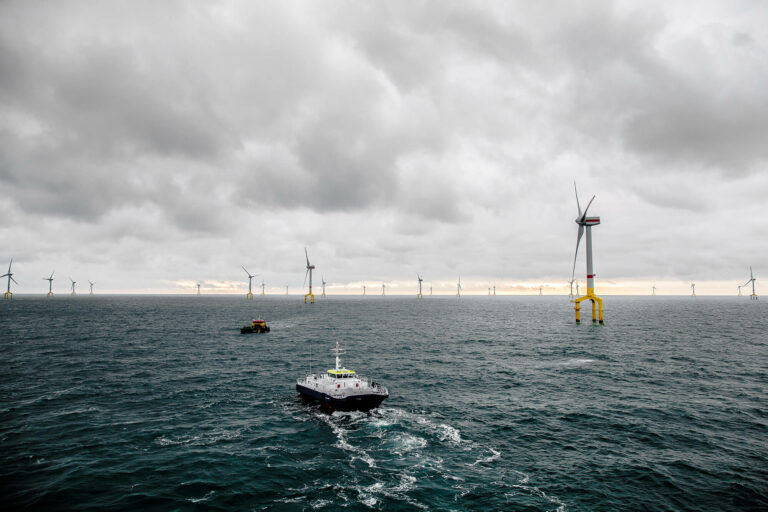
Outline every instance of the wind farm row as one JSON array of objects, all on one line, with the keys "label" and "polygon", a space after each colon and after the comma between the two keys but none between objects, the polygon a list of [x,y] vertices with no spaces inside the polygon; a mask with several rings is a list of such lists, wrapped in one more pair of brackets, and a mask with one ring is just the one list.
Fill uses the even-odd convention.
[{"label": "wind farm row", "polygon": [[[580,310],[582,302],[589,301],[592,307],[592,321],[603,324],[603,299],[595,294],[595,274],[593,269],[592,228],[600,224],[600,217],[586,215],[596,196],[591,199],[582,213],[575,182],[574,189],[578,214],[574,222],[578,225],[576,249],[574,255],[571,280],[566,282],[569,286],[568,297],[574,305],[576,323],[580,323]],[[586,235],[585,247],[586,253],[586,278],[587,290],[585,295],[580,295],[579,282],[576,278],[576,266],[581,240]],[[304,296],[304,302],[312,304],[316,301],[313,289],[313,276],[316,266],[310,263],[307,249],[305,246],[305,274],[302,289],[308,284],[307,292]],[[750,299],[754,300],[758,298],[755,287],[756,279],[750,265],[750,277],[745,283],[737,285],[738,296],[742,296],[742,289],[751,285]],[[12,299],[11,282],[18,284],[12,271],[13,259],[11,259],[7,273],[0,276],[7,278],[7,289],[3,295],[5,299]],[[248,279],[248,291],[245,299],[254,299],[253,280],[259,274],[253,274],[242,264],[241,267]],[[424,280],[421,273],[417,273],[413,291],[418,299],[424,299]],[[47,297],[53,297],[54,271],[47,277],[41,279],[48,282]],[[460,275],[456,283],[455,296],[461,297],[464,290]],[[321,297],[326,297],[328,283],[321,273]],[[76,287],[77,281],[69,277],[70,284],[69,295],[73,296],[77,295]],[[496,296],[497,285],[490,283],[487,289],[489,296]],[[260,296],[266,296],[266,284],[263,278],[260,284]],[[387,296],[387,282],[381,282],[380,295]],[[363,296],[369,295],[367,283],[363,282],[361,288]],[[201,295],[202,283],[198,282],[194,285],[197,295]],[[696,297],[696,283],[690,283],[691,296]],[[89,281],[89,295],[93,295],[95,282]],[[652,296],[656,296],[657,288],[655,282],[650,291]],[[543,295],[544,285],[538,287],[539,295]],[[433,285],[429,284],[429,296],[433,295]],[[289,286],[285,285],[285,295],[289,295]],[[574,295],[574,284],[576,289]]]}]

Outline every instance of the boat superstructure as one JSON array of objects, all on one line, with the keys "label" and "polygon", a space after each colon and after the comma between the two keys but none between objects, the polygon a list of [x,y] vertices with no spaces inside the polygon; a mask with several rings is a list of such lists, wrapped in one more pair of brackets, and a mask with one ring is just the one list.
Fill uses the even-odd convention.
[{"label": "boat superstructure", "polygon": [[366,411],[377,407],[389,396],[387,388],[379,384],[359,375],[353,370],[345,368],[340,365],[340,355],[342,351],[337,341],[335,351],[335,369],[329,369],[325,374],[314,374],[310,373],[306,376],[297,380],[296,388],[302,397],[310,401],[318,401],[322,406],[337,410],[355,410]]}]

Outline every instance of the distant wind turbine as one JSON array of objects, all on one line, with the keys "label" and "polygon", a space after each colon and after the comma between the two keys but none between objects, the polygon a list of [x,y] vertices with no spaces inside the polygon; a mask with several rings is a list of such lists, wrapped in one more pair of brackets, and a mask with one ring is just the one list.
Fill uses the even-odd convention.
[{"label": "distant wind turbine", "polygon": [[76,294],[76,289],[75,291],[76,285],[76,281],[72,280],[72,279],[70,276],[69,278],[71,282],[71,296],[75,296]]},{"label": "distant wind turbine", "polygon": [[[574,188],[577,204],[578,216],[575,220],[578,226],[577,243],[574,258],[572,277],[573,280],[575,277],[575,269],[580,241],[586,229],[586,240],[587,294],[574,300],[575,319],[577,324],[580,323],[580,316],[581,302],[587,300],[591,301],[592,305],[592,323],[599,321],[599,324],[603,324],[603,300],[594,293],[594,279],[592,245],[592,237],[591,228],[600,224],[600,217],[587,217],[588,210],[596,196],[593,196],[582,213],[576,187],[576,183],[574,181]],[[596,313],[596,304],[599,311],[599,317]]]},{"label": "distant wind turbine", "polygon": [[461,296],[462,286],[461,287],[460,275],[459,278],[457,285],[457,295],[455,296],[459,297]]},{"label": "distant wind turbine", "polygon": [[430,285],[430,291],[429,295],[432,296],[432,294],[433,288],[431,284]]},{"label": "distant wind turbine", "polygon": [[13,294],[10,290],[10,282],[12,281],[18,285],[18,282],[13,278],[13,274],[11,269],[12,265],[12,258],[11,258],[8,269],[8,272],[0,277],[0,278],[4,277],[8,277],[7,284],[7,290],[4,294],[4,299],[12,299]]},{"label": "distant wind turbine", "polygon": [[753,300],[757,300],[758,298],[755,291],[755,283],[756,279],[753,274],[752,268],[750,265],[750,279],[743,285],[741,286],[746,286],[750,284],[751,282],[752,288],[752,294],[750,295],[750,299]]},{"label": "distant wind turbine", "polygon": [[542,289],[543,289],[540,285],[539,290],[539,296],[543,295],[542,294]]},{"label": "distant wind turbine", "polygon": [[694,297],[696,296],[695,291],[695,283],[691,283],[692,297]]},{"label": "distant wind turbine", "polygon": [[382,296],[385,296],[386,288],[386,284],[384,283],[382,283]]},{"label": "distant wind turbine", "polygon": [[417,273],[418,285],[419,290],[417,294],[417,298],[423,298],[422,289],[422,284],[423,280],[420,275],[420,274]]},{"label": "distant wind turbine", "polygon": [[652,295],[655,296],[656,294],[656,289],[655,282],[652,287]]},{"label": "distant wind turbine", "polygon": [[89,295],[94,295],[93,291],[93,287],[95,284],[95,282],[91,282],[90,280],[88,281],[90,286],[90,291]]},{"label": "distant wind turbine", "polygon": [[252,279],[257,275],[251,275],[249,271],[243,266],[241,264],[241,267],[246,273],[248,277],[249,281],[249,285],[248,292],[246,295],[246,299],[253,299],[252,286]]},{"label": "distant wind turbine", "polygon": [[488,287],[488,296],[491,296],[491,287]]},{"label": "distant wind turbine", "polygon": [[327,283],[324,279],[324,276],[321,275],[322,292],[321,297],[325,298],[326,296],[326,287]]},{"label": "distant wind turbine", "polygon": [[493,289],[493,296],[496,296],[496,287],[494,284]]},{"label": "distant wind turbine", "polygon": [[49,290],[46,296],[49,297],[53,296],[52,288],[52,284],[53,278],[55,272],[54,270],[48,278],[43,278],[43,280],[45,280],[49,281]]},{"label": "distant wind turbine", "polygon": [[312,272],[316,267],[310,264],[306,247],[305,246],[306,267],[305,280],[305,284],[308,276],[309,278],[309,284],[308,293],[304,297],[305,303],[307,303],[307,298],[309,298],[312,305],[315,301],[315,297],[312,291]]},{"label": "distant wind turbine", "polygon": [[742,285],[738,285],[738,296],[742,296],[742,292],[741,291]]},{"label": "distant wind turbine", "polygon": [[362,285],[363,291],[363,296],[366,296],[366,285],[364,284]]},{"label": "distant wind turbine", "polygon": [[197,295],[200,296],[201,294],[201,284],[199,283],[196,284],[197,290]]},{"label": "distant wind turbine", "polygon": [[265,284],[263,280],[262,279],[261,288],[261,296],[265,296]]}]

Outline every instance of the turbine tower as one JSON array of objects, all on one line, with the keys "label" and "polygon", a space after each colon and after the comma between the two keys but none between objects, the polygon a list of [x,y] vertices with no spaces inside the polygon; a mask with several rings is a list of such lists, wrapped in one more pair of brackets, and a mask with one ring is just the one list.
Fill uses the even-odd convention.
[{"label": "turbine tower", "polygon": [[738,296],[742,296],[742,292],[741,291],[742,285],[738,285]]},{"label": "turbine tower", "polygon": [[385,296],[386,288],[386,284],[384,283],[382,283],[382,296]]},{"label": "turbine tower", "polygon": [[[420,276],[420,274],[417,274],[419,291],[418,290],[417,297],[418,298],[423,298],[422,290],[422,286],[423,280]],[[430,289],[431,291],[431,286]]]},{"label": "turbine tower", "polygon": [[656,294],[656,289],[655,282],[652,287],[652,295],[655,296]]},{"label": "turbine tower", "polygon": [[8,272],[2,276],[0,278],[7,277],[7,290],[4,294],[4,299],[12,299],[13,294],[10,290],[10,282],[12,281],[18,285],[18,284],[13,277],[13,274],[11,269],[12,263],[12,257],[9,264]]},{"label": "turbine tower", "polygon": [[200,296],[201,292],[200,293],[201,284],[199,283],[196,284],[197,290],[197,295]]},{"label": "turbine tower", "polygon": [[432,285],[430,285],[430,296],[432,296]]},{"label": "turbine tower", "polygon": [[491,296],[491,287],[488,287],[488,296]]},{"label": "turbine tower", "polygon": [[461,287],[460,275],[459,278],[457,285],[457,295],[455,296],[459,297],[461,296],[462,286]]},{"label": "turbine tower", "polygon": [[579,284],[577,280],[576,283],[576,295],[578,296],[580,294],[579,289]]},{"label": "turbine tower", "polygon": [[324,279],[324,276],[321,275],[322,291],[321,297],[324,298],[326,297],[326,286],[327,284]]},{"label": "turbine tower", "polygon": [[691,283],[692,297],[694,297],[696,296],[695,291],[695,283]]},{"label": "turbine tower", "polygon": [[241,267],[246,273],[249,279],[249,285],[248,292],[246,295],[246,299],[253,299],[252,286],[252,279],[257,275],[251,275],[247,269],[243,266],[241,264]]},{"label": "turbine tower", "polygon": [[493,289],[493,296],[496,296],[496,287],[494,284]]},{"label": "turbine tower", "polygon": [[93,287],[95,283],[96,282],[91,282],[90,280],[88,281],[90,286],[90,291],[89,295],[94,295],[93,291]]},{"label": "turbine tower", "polygon": [[596,303],[599,308],[599,322],[602,326],[604,322],[603,313],[603,300],[594,294],[594,279],[591,228],[600,224],[600,217],[587,217],[587,211],[595,197],[594,195],[583,212],[581,210],[575,182],[574,187],[577,202],[578,216],[575,221],[578,225],[577,244],[574,259],[572,278],[575,279],[575,269],[580,241],[586,228],[586,246],[587,294],[574,300],[575,318],[577,324],[580,323],[580,314],[581,302],[587,300],[591,301],[592,305],[592,322],[595,323],[598,319],[596,308]]},{"label": "turbine tower", "polygon": [[43,280],[45,280],[49,281],[49,290],[46,296],[49,297],[53,296],[52,287],[53,276],[55,271],[48,277],[50,278],[43,278]]},{"label": "turbine tower", "polygon": [[286,296],[290,295],[289,294],[288,289],[289,291],[289,288],[287,284],[286,286]]},{"label": "turbine tower", "polygon": [[261,296],[265,296],[265,284],[263,280],[262,279],[261,288]]},{"label": "turbine tower", "polygon": [[309,298],[311,304],[314,304],[315,298],[312,292],[312,272],[315,268],[315,266],[310,264],[306,247],[305,246],[306,267],[305,280],[305,284],[308,276],[309,278],[309,284],[308,293],[304,297],[305,303],[307,303],[307,298]]},{"label": "turbine tower", "polygon": [[750,284],[751,282],[752,288],[752,293],[750,296],[750,300],[757,300],[758,298],[755,291],[755,283],[756,279],[753,274],[752,268],[750,265],[750,279],[743,285],[741,286],[746,286]]},{"label": "turbine tower", "polygon": [[542,296],[542,289],[543,289],[541,285],[539,288],[539,296]]},{"label": "turbine tower", "polygon": [[366,286],[367,285],[363,284],[363,296],[366,296]]},{"label": "turbine tower", "polygon": [[574,279],[573,279],[569,281],[570,288],[569,289],[569,299],[571,299],[574,297],[573,290]]},{"label": "turbine tower", "polygon": [[75,296],[76,294],[75,288],[76,286],[76,281],[72,280],[71,276],[70,278],[69,276],[71,283],[71,296]]}]

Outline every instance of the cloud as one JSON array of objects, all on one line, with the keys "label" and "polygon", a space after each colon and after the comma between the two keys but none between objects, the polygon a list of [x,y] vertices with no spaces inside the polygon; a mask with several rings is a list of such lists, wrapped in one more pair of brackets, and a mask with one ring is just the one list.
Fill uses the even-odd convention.
[{"label": "cloud", "polygon": [[235,282],[240,263],[273,271],[272,281],[293,285],[296,264],[301,282],[301,248],[308,245],[328,278],[350,283],[375,275],[388,280],[418,270],[434,276],[523,279],[569,274],[575,234],[572,182],[576,178],[584,196],[598,195],[593,208],[606,220],[594,233],[601,275],[717,275],[717,266],[743,267],[752,256],[732,257],[727,245],[750,239],[750,254],[765,254],[766,244],[751,234],[764,232],[768,119],[766,14],[759,3],[701,4],[694,13],[684,2],[563,5],[453,2],[323,3],[284,2],[191,4],[183,2],[80,3],[3,2],[0,6],[0,184],[4,193],[2,238],[16,240],[10,250],[47,269],[55,259],[73,267],[101,268],[99,282],[107,285],[117,266],[131,273],[132,286],[163,287],[168,281],[203,280],[208,272],[234,268],[215,279]]}]

